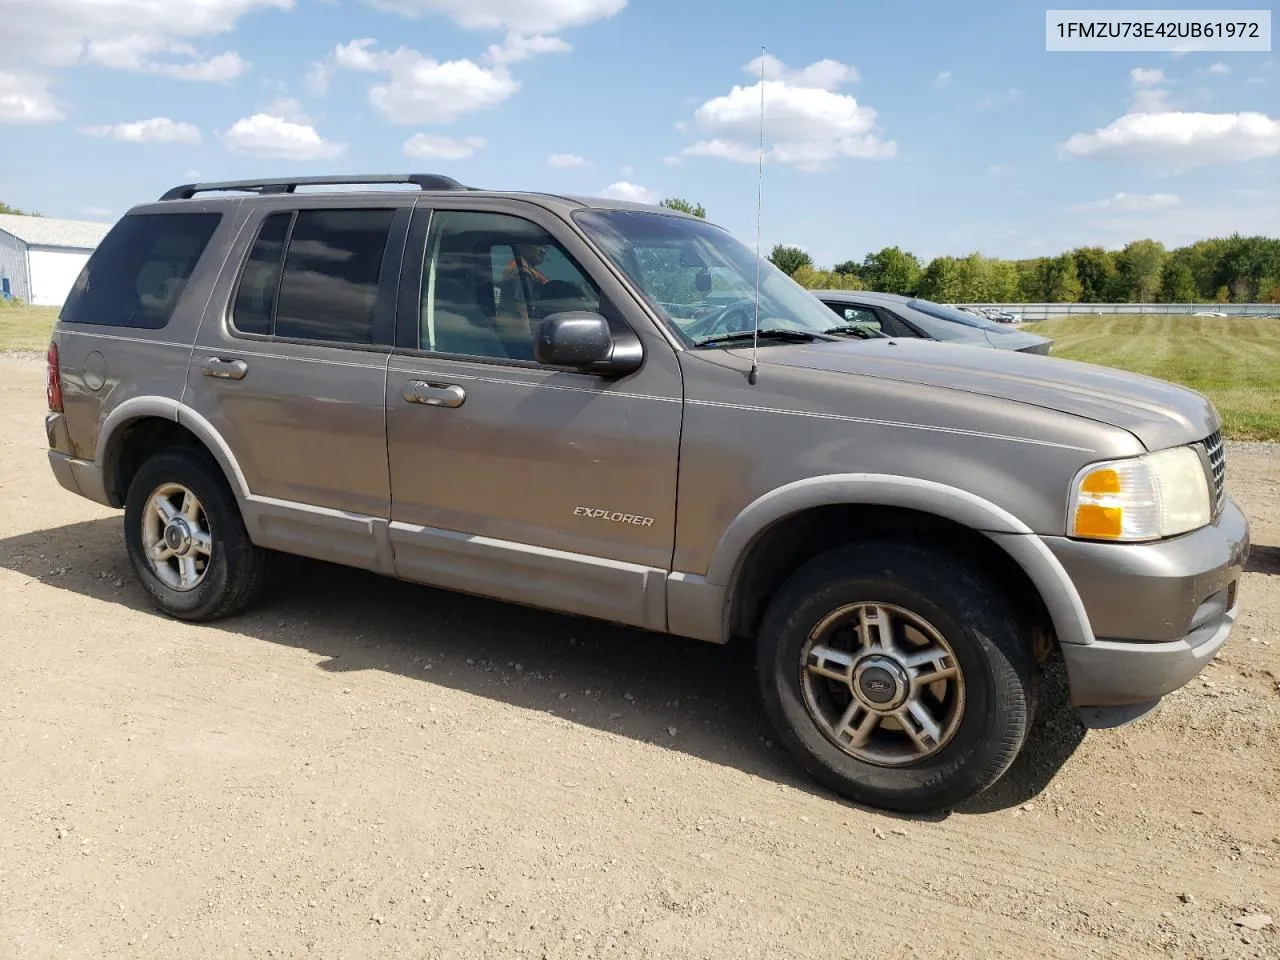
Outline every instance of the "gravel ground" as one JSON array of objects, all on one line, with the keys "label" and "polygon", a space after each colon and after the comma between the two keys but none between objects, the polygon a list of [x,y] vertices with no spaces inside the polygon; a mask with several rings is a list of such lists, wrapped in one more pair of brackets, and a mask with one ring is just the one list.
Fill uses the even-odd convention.
[{"label": "gravel ground", "polygon": [[[1277,958],[1280,947],[1280,458],[1274,445],[1230,445],[1229,485],[1252,519],[1255,548],[1242,588],[1244,613],[1232,642],[1195,682],[1130,728],[1084,734],[1067,710],[1046,709],[1031,749],[993,790],[965,808],[931,818],[900,818],[848,805],[812,786],[772,743],[752,700],[743,653],[453,595],[308,561],[285,562],[266,601],[249,614],[211,627],[176,623],[151,612],[127,565],[118,516],[56,488],[44,457],[42,365],[0,359],[0,728],[0,957],[304,957],[881,958]],[[1063,691],[1057,670],[1048,677],[1050,699]]]}]

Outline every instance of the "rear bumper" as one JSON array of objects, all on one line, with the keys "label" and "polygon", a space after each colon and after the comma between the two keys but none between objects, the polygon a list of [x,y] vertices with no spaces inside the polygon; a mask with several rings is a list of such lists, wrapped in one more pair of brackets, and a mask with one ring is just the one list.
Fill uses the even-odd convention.
[{"label": "rear bumper", "polygon": [[102,476],[93,462],[79,460],[57,450],[49,449],[48,456],[50,466],[57,482],[66,490],[107,506],[111,506],[105,492]]},{"label": "rear bumper", "polygon": [[1061,645],[1070,683],[1072,704],[1082,708],[1105,708],[1151,703],[1191,681],[1226,643],[1239,614],[1238,584],[1250,547],[1247,519],[1230,498],[1216,523],[1186,536],[1162,543],[1135,545],[1084,543],[1051,538],[1046,541],[1070,576],[1087,611],[1095,639],[1090,643]]}]

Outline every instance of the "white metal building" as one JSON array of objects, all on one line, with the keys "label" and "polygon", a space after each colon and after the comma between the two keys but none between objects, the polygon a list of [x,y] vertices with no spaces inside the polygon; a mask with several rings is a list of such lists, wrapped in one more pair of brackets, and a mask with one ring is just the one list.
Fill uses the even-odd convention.
[{"label": "white metal building", "polygon": [[0,214],[0,297],[7,283],[9,295],[32,305],[61,306],[89,256],[110,229],[110,224],[19,215]]}]

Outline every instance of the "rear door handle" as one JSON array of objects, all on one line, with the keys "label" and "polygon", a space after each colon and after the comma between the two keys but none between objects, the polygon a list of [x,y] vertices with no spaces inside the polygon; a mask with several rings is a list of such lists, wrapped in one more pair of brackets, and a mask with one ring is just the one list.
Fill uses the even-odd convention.
[{"label": "rear door handle", "polygon": [[455,408],[461,406],[465,399],[465,390],[457,385],[419,381],[408,381],[404,390],[404,397],[409,402],[432,406],[439,406]]},{"label": "rear door handle", "polygon": [[238,380],[242,379],[247,375],[248,366],[245,361],[237,359],[231,360],[221,358],[211,357],[205,360],[203,366],[204,375],[216,378]]}]

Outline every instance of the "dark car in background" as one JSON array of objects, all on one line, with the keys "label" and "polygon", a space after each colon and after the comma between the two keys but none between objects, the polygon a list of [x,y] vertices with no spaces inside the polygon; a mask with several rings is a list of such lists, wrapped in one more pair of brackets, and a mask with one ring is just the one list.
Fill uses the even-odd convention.
[{"label": "dark car in background", "polygon": [[813,294],[847,323],[878,331],[890,336],[921,338],[1037,354],[1049,354],[1052,343],[1051,339],[1028,333],[960,309],[916,297],[868,291],[818,290]]}]

